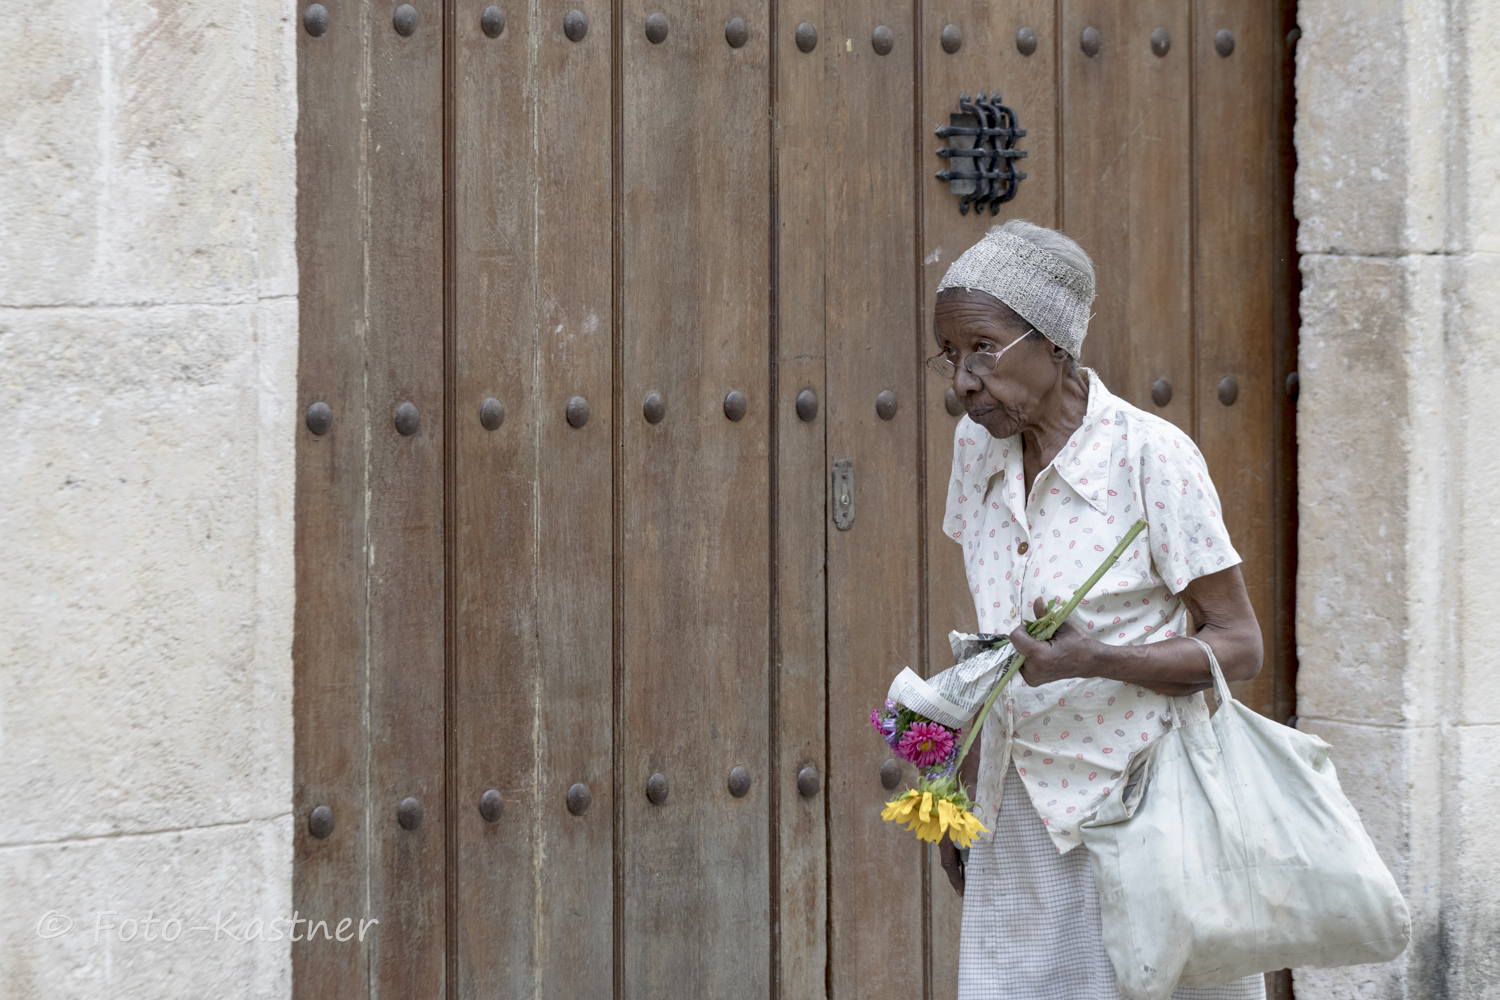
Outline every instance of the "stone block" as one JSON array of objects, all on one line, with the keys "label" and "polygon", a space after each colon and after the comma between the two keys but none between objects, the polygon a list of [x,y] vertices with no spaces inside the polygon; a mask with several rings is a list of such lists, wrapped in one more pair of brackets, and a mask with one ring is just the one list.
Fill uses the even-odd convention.
[{"label": "stone block", "polygon": [[1500,480],[1500,423],[1494,416],[1496,389],[1500,384],[1500,273],[1500,253],[1473,253],[1460,258],[1455,267],[1459,292],[1454,337],[1454,361],[1450,381],[1457,404],[1453,430],[1457,458],[1453,467],[1454,506],[1462,513],[1455,548],[1458,584],[1453,615],[1453,641],[1457,648],[1456,669],[1457,693],[1450,710],[1453,718],[1464,723],[1500,723],[1500,620],[1493,612],[1500,585],[1495,576],[1494,557],[1500,550],[1500,519],[1494,516],[1495,493]]},{"label": "stone block", "polygon": [[1300,1000],[1406,1000],[1415,994],[1407,993],[1405,972],[1399,959],[1394,963],[1326,969],[1304,968],[1293,970],[1293,994]]},{"label": "stone block", "polygon": [[1336,969],[1298,969],[1295,974],[1297,996],[1317,999],[1406,997],[1403,983],[1441,973],[1442,951],[1433,947],[1441,942],[1443,930],[1444,826],[1442,821],[1443,791],[1439,778],[1443,766],[1442,745],[1438,728],[1373,726],[1307,719],[1298,728],[1320,736],[1332,745],[1331,759],[1337,769],[1343,791],[1360,814],[1366,830],[1406,898],[1412,917],[1413,942],[1406,953],[1391,962]]},{"label": "stone block", "polygon": [[1444,770],[1453,787],[1449,801],[1443,891],[1444,956],[1448,962],[1447,995],[1457,997],[1500,997],[1500,896],[1494,889],[1500,885],[1500,799],[1496,799],[1495,761],[1500,758],[1500,725],[1455,725],[1445,741]]},{"label": "stone block", "polygon": [[0,1000],[92,1000],[101,996],[127,1000],[277,1000],[290,995],[291,941],[271,941],[269,929],[245,941],[247,926],[258,916],[266,926],[276,917],[291,918],[292,818],[288,815],[265,821],[155,834],[29,845],[0,850],[0,969]]},{"label": "stone block", "polygon": [[[24,97],[3,111],[5,185],[0,190],[0,305],[228,302],[293,292],[295,72],[288,58],[293,16],[284,3],[221,0],[166,6],[146,0],[74,3],[49,0],[29,8],[24,20],[33,30],[7,33],[10,41],[0,53],[0,87]],[[263,39],[274,51],[261,53]]]},{"label": "stone block", "polygon": [[1310,255],[1303,258],[1302,322],[1299,359],[1298,447],[1299,451],[1298,715],[1392,724],[1428,713],[1419,691],[1411,696],[1409,667],[1441,628],[1440,598],[1446,548],[1440,545],[1447,509],[1441,502],[1444,431],[1441,408],[1446,371],[1440,321],[1442,263],[1430,258],[1356,258]]},{"label": "stone block", "polygon": [[1408,126],[1405,64],[1407,43],[1402,0],[1301,0],[1297,16],[1301,34],[1296,53],[1297,120],[1295,126],[1297,165],[1295,196],[1299,249],[1304,253],[1397,253],[1404,247],[1409,152],[1403,141],[1371,141],[1380,135],[1392,138],[1381,123],[1400,131]]},{"label": "stone block", "polygon": [[290,798],[291,427],[283,403],[293,392],[295,300],[260,305],[0,310],[0,395],[11,417],[0,453],[0,536],[7,538],[7,572],[0,577],[0,606],[11,609],[0,639],[0,724],[7,763],[0,776],[7,814],[0,841],[11,844],[252,820],[286,812]]},{"label": "stone block", "polygon": [[257,52],[256,102],[258,123],[255,238],[258,295],[264,297],[297,295],[298,289],[298,268],[296,254],[296,135],[298,100],[296,40],[301,8],[294,0],[254,0],[253,10]]},{"label": "stone block", "polygon": [[1462,248],[1491,254],[1500,253],[1500,102],[1494,98],[1500,91],[1500,50],[1493,41],[1500,36],[1500,5],[1482,2],[1469,2],[1463,5],[1464,22],[1460,43],[1464,57],[1463,74],[1464,116],[1459,125],[1457,138],[1464,147],[1464,237]]},{"label": "stone block", "polygon": [[0,91],[8,96],[0,105],[0,236],[0,304],[49,302],[72,296],[82,281],[95,277],[90,271],[106,235],[100,230],[102,160],[100,138],[105,121],[104,0],[36,0],[21,17],[25,30],[0,31]]},{"label": "stone block", "polygon": [[302,408],[297,405],[299,307],[296,298],[274,298],[257,303],[252,314],[257,366],[256,398],[258,422],[256,442],[256,628],[253,654],[264,702],[277,707],[265,717],[256,738],[273,750],[274,767],[266,775],[281,791],[268,787],[290,806],[293,735],[292,703],[294,674],[291,653],[295,599],[295,537],[296,433],[302,425]]}]

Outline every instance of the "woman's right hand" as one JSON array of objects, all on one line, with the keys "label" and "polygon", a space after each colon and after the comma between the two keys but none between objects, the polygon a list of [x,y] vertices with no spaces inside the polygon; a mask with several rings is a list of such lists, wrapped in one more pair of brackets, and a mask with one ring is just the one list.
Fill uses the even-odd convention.
[{"label": "woman's right hand", "polygon": [[960,858],[959,850],[946,833],[939,845],[941,865],[947,875],[949,881],[956,893],[962,898],[964,892],[964,873]]}]

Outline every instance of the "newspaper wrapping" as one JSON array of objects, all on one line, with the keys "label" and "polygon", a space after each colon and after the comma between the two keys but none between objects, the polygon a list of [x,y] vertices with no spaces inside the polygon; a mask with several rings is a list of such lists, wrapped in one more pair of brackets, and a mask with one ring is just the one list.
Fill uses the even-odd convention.
[{"label": "newspaper wrapping", "polygon": [[[891,700],[932,720],[954,729],[960,729],[968,725],[1005,672],[1016,653],[1005,635],[970,634],[953,631],[948,638],[957,664],[924,680],[908,667],[903,669],[894,680],[887,695]],[[996,641],[1004,642],[999,648],[991,648]]]}]

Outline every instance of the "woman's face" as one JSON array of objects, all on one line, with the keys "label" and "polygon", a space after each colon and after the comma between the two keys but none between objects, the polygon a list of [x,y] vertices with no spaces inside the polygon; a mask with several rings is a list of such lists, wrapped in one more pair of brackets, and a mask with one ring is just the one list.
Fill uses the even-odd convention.
[{"label": "woman's face", "polygon": [[[950,289],[938,294],[935,310],[935,336],[944,356],[959,366],[952,387],[970,417],[996,437],[1009,437],[1019,432],[1032,418],[1042,398],[1057,384],[1058,368],[1053,345],[1043,337],[1015,341],[1033,328],[1012,310],[987,293],[961,289]],[[982,377],[969,372],[963,365],[972,352],[995,353],[1004,350],[993,372]]]}]

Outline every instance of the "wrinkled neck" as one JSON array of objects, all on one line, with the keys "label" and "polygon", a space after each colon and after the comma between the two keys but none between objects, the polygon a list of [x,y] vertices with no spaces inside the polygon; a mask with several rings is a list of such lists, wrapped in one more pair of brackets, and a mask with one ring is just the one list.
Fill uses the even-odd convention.
[{"label": "wrinkled neck", "polygon": [[1088,406],[1088,384],[1082,376],[1071,374],[1065,366],[1060,366],[1058,379],[1052,389],[1040,399],[1039,405],[1023,426],[1021,432],[1028,482],[1028,492],[1037,473],[1051,463],[1082,424]]}]

